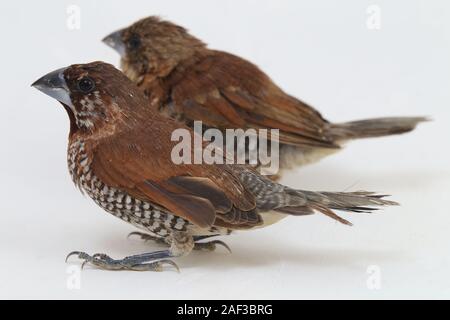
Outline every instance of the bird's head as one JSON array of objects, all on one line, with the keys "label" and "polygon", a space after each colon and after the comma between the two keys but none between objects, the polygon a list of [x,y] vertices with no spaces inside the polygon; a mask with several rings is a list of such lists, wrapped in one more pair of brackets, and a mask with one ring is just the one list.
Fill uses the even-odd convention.
[{"label": "bird's head", "polygon": [[103,39],[103,42],[114,49],[120,54],[121,58],[122,69],[127,76],[137,83],[143,75],[150,74],[156,77],[164,77],[180,62],[191,57],[197,52],[204,49],[206,46],[202,41],[190,35],[186,29],[170,22],[162,20],[159,17],[151,16],[136,22],[130,26],[110,34]]},{"label": "bird's head", "polygon": [[86,64],[78,64],[56,70],[45,75],[33,83],[32,86],[60,102],[65,108],[69,115],[71,123],[71,134],[75,132],[86,132],[90,134],[111,129],[112,124],[116,124],[118,120],[129,114],[132,108],[136,109],[145,104],[145,99],[137,87],[121,72],[109,64],[101,62],[93,62]]}]

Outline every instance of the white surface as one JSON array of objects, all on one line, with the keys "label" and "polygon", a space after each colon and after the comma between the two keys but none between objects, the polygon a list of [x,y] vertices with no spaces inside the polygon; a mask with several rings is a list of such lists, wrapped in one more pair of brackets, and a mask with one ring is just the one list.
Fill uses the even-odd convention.
[{"label": "white surface", "polygon": [[[450,187],[449,119],[450,111],[450,4],[446,1],[270,1],[141,1],[125,6],[124,1],[2,1],[0,25],[2,48],[0,135],[2,145],[0,195],[0,298],[143,298],[152,299],[185,298],[450,298],[450,212],[448,203]],[[108,33],[149,14],[159,14],[186,27],[213,47],[236,53],[257,63],[288,92],[313,104],[330,120],[341,121],[380,116],[409,115],[428,115],[436,120],[405,136],[354,142],[339,154],[289,175],[283,182],[295,187],[334,191],[368,189],[390,194],[403,206],[389,208],[375,215],[344,215],[356,225],[350,229],[322,216],[289,218],[267,229],[237,234],[225,239],[235,252],[196,253],[177,261],[182,269],[180,274],[170,271],[161,273],[107,272],[89,268],[81,272],[81,290],[67,290],[67,266],[63,258],[70,251],[106,252],[116,257],[153,250],[156,246],[125,238],[134,228],[107,214],[78,192],[72,184],[66,168],[66,148],[69,120],[60,105],[29,86],[34,80],[51,70],[74,63],[102,60],[118,64],[118,56],[99,41]],[[381,29],[373,32],[366,27],[368,4],[379,4],[382,13]],[[70,3],[81,7],[81,30],[67,30],[66,6]],[[369,291],[367,267],[377,265],[381,272],[381,289]]]}]

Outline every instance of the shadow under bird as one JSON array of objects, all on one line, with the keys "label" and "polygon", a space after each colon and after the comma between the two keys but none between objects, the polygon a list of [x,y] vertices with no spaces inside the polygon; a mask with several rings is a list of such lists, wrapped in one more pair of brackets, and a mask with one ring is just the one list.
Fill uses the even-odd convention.
[{"label": "shadow under bird", "polygon": [[190,34],[186,29],[173,23],[151,15],[106,37],[102,40],[120,54],[122,71],[143,90],[155,109],[192,127],[193,121],[202,121],[205,126],[221,129],[236,128],[249,129],[272,128],[280,130],[280,168],[286,169],[316,161],[339,150],[348,140],[384,136],[408,132],[414,129],[418,123],[428,119],[421,117],[388,117],[340,123],[332,123],[323,118],[319,112],[309,105],[286,93],[255,65],[244,59],[226,52],[209,49],[204,42]]},{"label": "shadow under bird", "polygon": [[136,233],[144,239],[151,239],[168,245],[169,249],[129,256],[122,259],[114,259],[105,254],[89,254],[77,251],[68,255],[76,255],[85,262],[109,270],[162,270],[164,265],[177,265],[170,259],[187,255],[194,249],[214,250],[217,245],[225,245],[221,240],[205,241],[209,237],[229,234],[235,230],[248,230],[269,225],[286,216],[302,216],[319,212],[345,224],[351,224],[332,211],[370,212],[378,206],[393,205],[397,204],[383,199],[383,196],[368,192],[315,192],[292,189],[267,179],[249,166],[224,164],[202,165],[174,164],[171,159],[171,150],[175,144],[171,139],[171,133],[184,125],[165,117],[148,107],[148,99],[122,72],[103,62],[73,65],[47,74],[31,85],[37,89],[59,101],[68,113],[70,121],[69,145],[67,157],[70,174],[75,184],[104,210],[140,229],[146,233]]}]

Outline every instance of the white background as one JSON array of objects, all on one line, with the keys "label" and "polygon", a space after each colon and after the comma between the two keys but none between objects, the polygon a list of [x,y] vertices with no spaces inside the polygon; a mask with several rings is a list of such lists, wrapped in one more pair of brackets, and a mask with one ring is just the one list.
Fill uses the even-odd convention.
[{"label": "white background", "polygon": [[[448,203],[450,195],[449,143],[450,133],[450,4],[446,1],[364,1],[260,1],[72,1],[0,1],[1,71],[0,137],[1,141],[0,174],[0,298],[144,298],[149,299],[194,298],[232,299],[251,298],[450,298],[450,212]],[[284,183],[300,188],[335,191],[367,189],[390,194],[403,206],[389,208],[373,215],[345,215],[355,226],[343,226],[323,216],[288,218],[276,225],[259,231],[238,233],[225,239],[234,251],[231,255],[220,249],[213,253],[199,253],[177,260],[182,273],[170,271],[161,273],[111,272],[87,268],[81,274],[81,289],[72,291],[67,288],[68,273],[64,258],[69,251],[106,252],[117,258],[156,249],[154,245],[125,239],[134,228],[105,213],[73,187],[66,168],[66,147],[69,121],[62,106],[29,86],[32,82],[47,72],[69,64],[102,60],[118,65],[118,55],[99,41],[104,35],[152,13],[161,15],[188,28],[212,47],[236,53],[257,63],[286,91],[316,106],[331,121],[342,121],[381,116],[428,115],[436,121],[421,125],[418,130],[408,135],[354,142],[342,152],[319,163],[296,171],[284,179]],[[381,8],[381,30],[368,30],[366,8],[373,3]],[[66,26],[68,4],[80,5],[81,30],[69,30]],[[367,285],[369,266],[379,268],[381,279],[380,290],[370,290]]]}]

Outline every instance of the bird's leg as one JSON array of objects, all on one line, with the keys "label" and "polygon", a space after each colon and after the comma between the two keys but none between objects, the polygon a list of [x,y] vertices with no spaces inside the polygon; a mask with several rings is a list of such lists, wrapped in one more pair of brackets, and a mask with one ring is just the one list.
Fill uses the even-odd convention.
[{"label": "bird's leg", "polygon": [[174,267],[179,270],[177,265],[171,260],[166,259],[169,258],[174,258],[188,255],[194,247],[194,241],[192,236],[185,232],[174,232],[170,234],[171,244],[169,250],[164,250],[134,255],[118,260],[113,259],[105,254],[98,254],[90,255],[84,252],[80,252],[76,251],[69,254],[66,259],[73,255],[77,255],[80,259],[84,260],[83,267],[86,263],[90,263],[102,269],[113,270],[155,271],[162,271],[164,264],[172,265]]},{"label": "bird's leg", "polygon": [[[216,240],[205,242],[200,242],[198,241],[217,236],[221,236],[218,234],[211,234],[213,235],[193,236],[194,244],[194,250],[198,250],[215,251],[217,245],[224,246],[231,254],[231,250],[227,244],[220,240]],[[146,233],[137,232],[133,232],[128,235],[128,237],[135,235],[139,236],[142,240],[149,241],[153,241],[159,244],[165,244],[170,246],[170,238],[164,238],[151,235]]]}]

